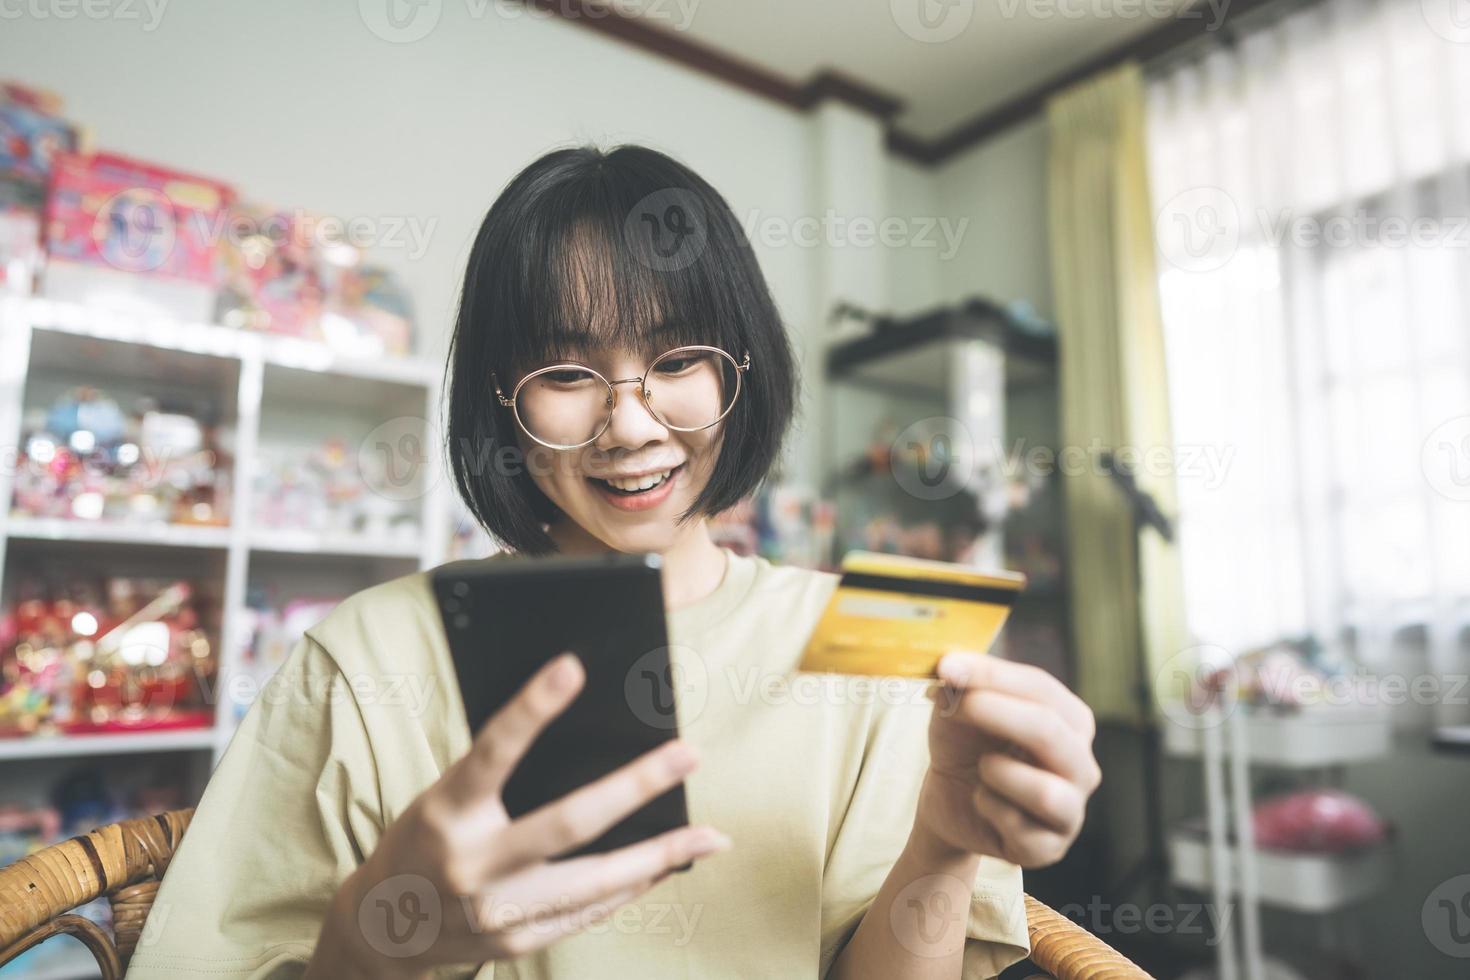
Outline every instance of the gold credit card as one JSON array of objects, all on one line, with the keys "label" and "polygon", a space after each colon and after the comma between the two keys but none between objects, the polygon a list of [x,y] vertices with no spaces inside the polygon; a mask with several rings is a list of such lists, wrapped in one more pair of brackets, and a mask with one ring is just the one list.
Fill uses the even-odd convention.
[{"label": "gold credit card", "polygon": [[933,678],[943,654],[958,649],[985,652],[996,638],[1027,579],[1022,574],[1004,571],[983,571],[967,566],[890,554],[852,550],[843,558],[841,578],[807,644],[799,667],[800,671]]}]

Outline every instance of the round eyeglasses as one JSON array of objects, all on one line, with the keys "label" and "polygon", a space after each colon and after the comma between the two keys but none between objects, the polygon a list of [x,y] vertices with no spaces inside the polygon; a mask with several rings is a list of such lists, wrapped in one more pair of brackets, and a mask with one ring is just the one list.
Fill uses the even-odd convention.
[{"label": "round eyeglasses", "polygon": [[616,402],[616,385],[637,383],[637,389],[650,413],[665,427],[679,432],[694,432],[714,426],[729,414],[742,388],[742,375],[750,369],[751,357],[747,351],[740,363],[719,347],[692,345],[674,349],[656,357],[642,376],[610,381],[587,365],[558,362],[538,369],[521,378],[508,398],[496,380],[495,391],[501,405],[512,409],[518,425],[535,441],[554,450],[577,449],[596,441],[610,425]]}]

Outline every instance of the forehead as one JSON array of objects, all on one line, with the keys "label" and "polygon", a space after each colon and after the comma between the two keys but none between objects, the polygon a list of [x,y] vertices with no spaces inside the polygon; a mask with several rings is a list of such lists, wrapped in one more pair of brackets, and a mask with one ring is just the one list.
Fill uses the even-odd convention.
[{"label": "forehead", "polygon": [[506,321],[500,358],[518,376],[550,363],[578,361],[621,372],[626,361],[643,363],[627,373],[635,373],[660,353],[693,343],[720,346],[717,309],[707,267],[697,266],[669,272],[650,267],[628,248],[620,229],[585,222],[552,236],[545,246],[531,249],[541,259],[523,264],[511,285],[510,321]]}]

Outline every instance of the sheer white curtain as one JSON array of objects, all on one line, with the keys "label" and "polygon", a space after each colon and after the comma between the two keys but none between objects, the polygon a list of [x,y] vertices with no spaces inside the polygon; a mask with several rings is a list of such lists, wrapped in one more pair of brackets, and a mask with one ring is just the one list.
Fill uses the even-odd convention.
[{"label": "sheer white curtain", "polygon": [[[1148,91],[1149,152],[1180,496],[1180,528],[1188,621],[1195,640],[1239,651],[1283,637],[1312,633],[1381,672],[1424,673],[1448,697],[1419,713],[1424,723],[1464,721],[1466,691],[1452,692],[1450,676],[1470,669],[1470,217],[1470,2],[1463,0],[1322,0],[1156,67]],[[1223,466],[1187,468],[1183,463],[1207,449]]]}]

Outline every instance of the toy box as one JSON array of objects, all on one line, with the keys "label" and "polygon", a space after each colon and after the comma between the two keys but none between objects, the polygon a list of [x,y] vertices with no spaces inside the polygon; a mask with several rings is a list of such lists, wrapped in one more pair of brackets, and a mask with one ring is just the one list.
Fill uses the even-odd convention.
[{"label": "toy box", "polygon": [[325,291],[324,257],[310,230],[316,226],[310,214],[275,211],[256,205],[239,205],[230,210],[227,234],[219,241],[218,257],[221,286],[214,317],[215,321],[237,328],[315,338],[322,311]]},{"label": "toy box", "polygon": [[0,293],[29,293],[41,261],[41,215],[53,157],[60,153],[76,151],[80,142],[77,129],[58,116],[60,101],[55,96],[13,84],[0,85]]},{"label": "toy box", "polygon": [[49,256],[44,285],[47,296],[193,320],[207,320],[212,312],[218,283],[217,244],[226,232],[226,212],[234,193],[223,183],[111,154],[62,154],[54,159],[46,203],[44,240]]}]

